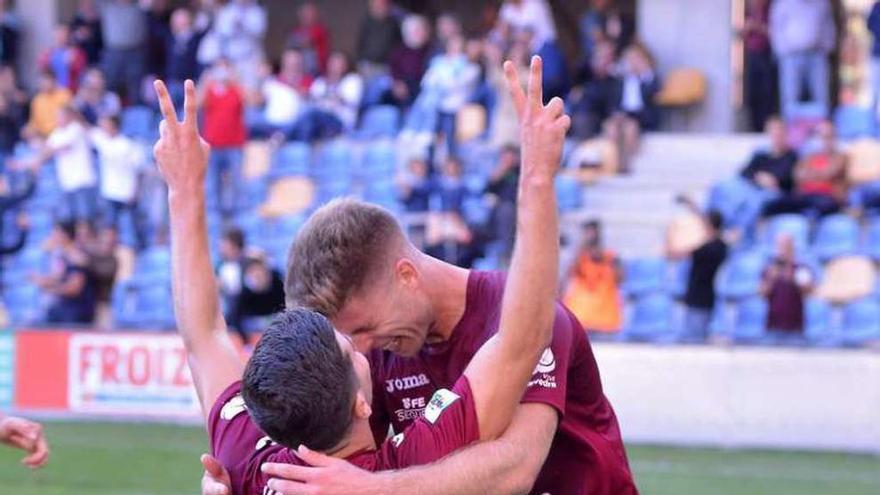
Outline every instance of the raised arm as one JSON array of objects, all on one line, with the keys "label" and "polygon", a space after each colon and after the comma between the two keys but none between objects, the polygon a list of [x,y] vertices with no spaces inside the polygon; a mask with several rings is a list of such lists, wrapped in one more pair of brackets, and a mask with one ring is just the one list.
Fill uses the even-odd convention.
[{"label": "raised arm", "polygon": [[565,114],[562,100],[556,97],[545,107],[542,102],[542,64],[539,56],[532,59],[527,95],[523,91],[512,62],[505,63],[505,72],[521,125],[522,159],[519,185],[515,247],[503,297],[499,331],[481,347],[464,371],[472,388],[482,440],[496,438],[507,428],[542,352],[549,346],[555,313],[555,298],[558,281],[559,249],[558,216],[554,182],[570,120]]},{"label": "raised arm", "polygon": [[216,282],[210,256],[206,220],[204,183],[210,146],[198,134],[194,83],[188,80],[185,84],[184,121],[179,123],[172,101],[164,84],[158,80],[155,85],[164,119],[160,125],[160,139],[153,149],[160,172],[168,186],[172,263],[172,283],[176,323],[187,350],[192,374],[204,415],[208,414],[214,402],[224,389],[242,376],[243,364],[227,333],[226,324],[221,313]]}]

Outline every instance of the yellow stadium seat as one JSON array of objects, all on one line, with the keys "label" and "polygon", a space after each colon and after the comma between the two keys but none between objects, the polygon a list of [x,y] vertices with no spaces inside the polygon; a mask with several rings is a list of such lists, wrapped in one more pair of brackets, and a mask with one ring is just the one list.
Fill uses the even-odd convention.
[{"label": "yellow stadium seat", "polygon": [[865,138],[852,142],[847,150],[847,155],[849,159],[847,171],[847,179],[850,185],[855,185],[880,180],[880,143],[872,139]]},{"label": "yellow stadium seat", "polygon": [[673,107],[679,107],[688,106],[700,103],[705,99],[707,91],[707,82],[706,78],[702,72],[696,69],[688,68],[681,68],[670,71],[664,78],[663,85],[659,93],[655,96],[655,101],[658,105]]},{"label": "yellow stadium seat", "polygon": [[481,105],[475,104],[469,104],[460,109],[456,117],[456,139],[460,142],[468,141],[481,135],[485,132],[487,124],[487,118],[485,109]]},{"label": "yellow stadium seat", "polygon": [[314,184],[308,179],[301,177],[288,177],[276,181],[270,188],[268,196],[260,209],[260,215],[264,217],[275,217],[293,215],[301,212],[310,206],[314,200],[315,192]]},{"label": "yellow stadium seat", "polygon": [[271,150],[268,141],[250,141],[244,146],[243,157],[243,174],[245,179],[249,180],[265,176],[269,171],[271,164]]},{"label": "yellow stadium seat", "polygon": [[848,303],[872,294],[876,283],[876,273],[874,265],[870,258],[863,256],[849,256],[833,260],[824,268],[822,280],[815,291],[815,295],[836,304]]}]

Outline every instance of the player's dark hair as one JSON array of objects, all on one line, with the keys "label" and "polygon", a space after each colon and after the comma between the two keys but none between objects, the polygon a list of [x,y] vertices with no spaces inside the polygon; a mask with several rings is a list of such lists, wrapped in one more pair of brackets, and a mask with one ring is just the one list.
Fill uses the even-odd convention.
[{"label": "player's dark hair", "polygon": [[244,372],[242,387],[242,395],[250,415],[257,425],[277,443],[294,449],[302,445],[317,451],[327,451],[339,445],[349,432],[353,419],[353,411],[357,382],[351,360],[342,350],[337,342],[334,329],[328,320],[318,313],[304,309],[291,309],[278,314],[257,344]]}]

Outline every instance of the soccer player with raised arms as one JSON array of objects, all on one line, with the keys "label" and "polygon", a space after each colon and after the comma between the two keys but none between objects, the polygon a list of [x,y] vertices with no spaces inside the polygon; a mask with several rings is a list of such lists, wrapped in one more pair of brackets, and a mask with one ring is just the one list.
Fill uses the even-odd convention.
[{"label": "soccer player with raised arms", "polygon": [[546,355],[556,310],[555,301],[558,260],[558,216],[553,185],[569,121],[558,98],[542,105],[540,59],[533,60],[527,95],[521,90],[511,66],[506,67],[514,98],[519,106],[525,157],[520,178],[519,226],[511,273],[507,278],[498,332],[483,344],[450,389],[438,389],[425,404],[423,414],[398,435],[377,447],[370,425],[372,388],[369,362],[353,348],[351,339],[336,331],[325,317],[308,309],[288,309],[272,323],[244,369],[225,329],[209,255],[203,187],[209,148],[197,133],[194,83],[187,81],[184,121],[179,122],[164,84],[156,82],[163,118],[155,151],[160,171],[167,183],[171,222],[173,284],[177,325],[188,351],[193,378],[207,422],[214,456],[227,468],[233,494],[271,493],[275,488],[261,468],[264,462],[304,464],[299,457],[316,450],[371,471],[402,468],[434,461],[469,443],[497,438],[507,428],[524,391],[536,371],[553,365],[539,360]]}]

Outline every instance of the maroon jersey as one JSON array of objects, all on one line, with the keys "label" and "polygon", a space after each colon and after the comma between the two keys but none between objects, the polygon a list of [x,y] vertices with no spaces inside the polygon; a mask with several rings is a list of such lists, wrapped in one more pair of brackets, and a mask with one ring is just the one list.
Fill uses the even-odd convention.
[{"label": "maroon jersey", "polygon": [[[560,302],[557,306],[551,346],[544,352],[521,402],[546,404],[558,412],[560,422],[547,459],[534,485],[532,493],[610,495],[637,493],[631,474],[615,414],[603,392],[597,365],[585,332],[574,316]],[[431,396],[436,390],[448,387],[457,381],[476,352],[498,329],[505,278],[504,273],[471,271],[468,281],[465,312],[448,341],[437,345],[425,345],[418,356],[407,359],[382,350],[371,353],[374,392],[372,426],[377,439],[385,438],[390,424],[397,433],[413,423],[423,414]]]},{"label": "maroon jersey", "polygon": [[[422,417],[401,433],[382,443],[378,450],[368,450],[351,456],[346,460],[365,470],[376,471],[399,469],[432,462],[479,439],[479,427],[471,389],[466,377],[462,377],[451,390],[438,390],[431,398]],[[229,386],[218,398],[213,406],[208,419],[208,429],[212,453],[229,471],[234,495],[267,495],[273,492],[266,487],[269,477],[260,472],[263,462],[272,462],[305,465],[292,450],[272,442],[249,417],[241,393],[241,381]]]}]

